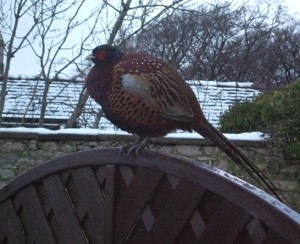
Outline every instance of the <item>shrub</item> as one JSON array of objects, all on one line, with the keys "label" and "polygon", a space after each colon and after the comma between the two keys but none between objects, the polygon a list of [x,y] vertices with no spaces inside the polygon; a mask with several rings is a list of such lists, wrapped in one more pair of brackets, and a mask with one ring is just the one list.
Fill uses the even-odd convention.
[{"label": "shrub", "polygon": [[279,90],[274,91],[261,95],[252,101],[246,101],[236,104],[232,107],[221,117],[220,124],[220,129],[222,132],[237,133],[248,131],[255,131],[259,130],[269,134],[271,137],[271,142],[274,147],[280,148],[287,158],[300,159],[300,79],[290,85]]},{"label": "shrub", "polygon": [[247,131],[256,131],[260,128],[262,123],[261,116],[261,105],[257,103],[254,103],[250,101],[244,101],[242,102],[238,102],[231,107],[228,111],[223,114],[220,120],[220,129],[222,132],[233,133],[241,133]]}]

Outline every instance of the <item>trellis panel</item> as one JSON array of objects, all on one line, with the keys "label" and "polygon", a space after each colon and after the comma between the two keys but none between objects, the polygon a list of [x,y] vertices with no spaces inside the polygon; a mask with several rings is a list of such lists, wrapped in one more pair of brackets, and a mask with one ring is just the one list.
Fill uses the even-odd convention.
[{"label": "trellis panel", "polygon": [[0,243],[165,243],[300,243],[300,216],[286,206],[264,193],[236,182],[236,178],[203,165],[156,153],[144,151],[136,157],[118,157],[118,149],[99,149],[76,153],[52,160],[26,173],[9,184],[0,191]]}]

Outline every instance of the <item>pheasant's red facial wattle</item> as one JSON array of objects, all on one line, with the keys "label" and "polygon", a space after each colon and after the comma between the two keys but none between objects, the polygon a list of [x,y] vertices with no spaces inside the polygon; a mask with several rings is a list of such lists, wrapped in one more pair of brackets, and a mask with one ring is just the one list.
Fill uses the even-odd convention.
[{"label": "pheasant's red facial wattle", "polygon": [[99,60],[103,60],[102,61],[106,59],[107,57],[107,52],[103,51],[100,51],[96,52],[94,56]]}]

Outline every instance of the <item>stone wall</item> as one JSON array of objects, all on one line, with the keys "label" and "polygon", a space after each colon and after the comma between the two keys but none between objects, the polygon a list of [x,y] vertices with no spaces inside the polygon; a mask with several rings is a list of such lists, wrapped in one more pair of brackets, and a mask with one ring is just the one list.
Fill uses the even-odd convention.
[{"label": "stone wall", "polygon": [[[21,174],[40,164],[51,159],[77,151],[100,148],[119,146],[133,139],[133,137],[125,135],[94,135],[60,134],[56,135],[50,134],[24,133],[8,132],[0,132],[0,188]],[[288,205],[300,213],[300,194],[299,171],[299,162],[290,162],[284,159],[280,153],[273,151],[267,147],[267,143],[263,141],[233,141],[260,169],[264,171],[278,188],[280,192],[288,201]],[[198,161],[200,163],[205,163],[229,172],[254,184],[248,176],[229,160],[225,154],[219,149],[206,140],[196,139],[181,139],[164,138],[159,140],[155,140],[149,146],[150,150],[156,151],[167,154]]]}]

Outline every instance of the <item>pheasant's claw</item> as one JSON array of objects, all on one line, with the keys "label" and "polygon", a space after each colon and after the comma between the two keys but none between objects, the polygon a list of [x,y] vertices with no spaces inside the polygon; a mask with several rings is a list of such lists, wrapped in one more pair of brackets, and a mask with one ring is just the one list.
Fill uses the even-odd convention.
[{"label": "pheasant's claw", "polygon": [[133,144],[127,151],[127,157],[129,157],[131,155],[137,155],[142,148],[143,150],[146,146],[147,145],[139,144]]},{"label": "pheasant's claw", "polygon": [[124,152],[128,157],[128,153],[130,150],[134,145],[134,143],[128,143],[128,144],[121,146],[120,153],[119,151],[119,155],[120,157],[123,153]]},{"label": "pheasant's claw", "polygon": [[138,140],[132,143],[130,143],[126,145],[122,146],[119,155],[121,155],[124,151],[126,154],[127,158],[129,158],[131,154],[132,155],[136,156],[139,152],[142,148],[143,149],[147,146],[149,139],[149,137],[139,137]]}]

